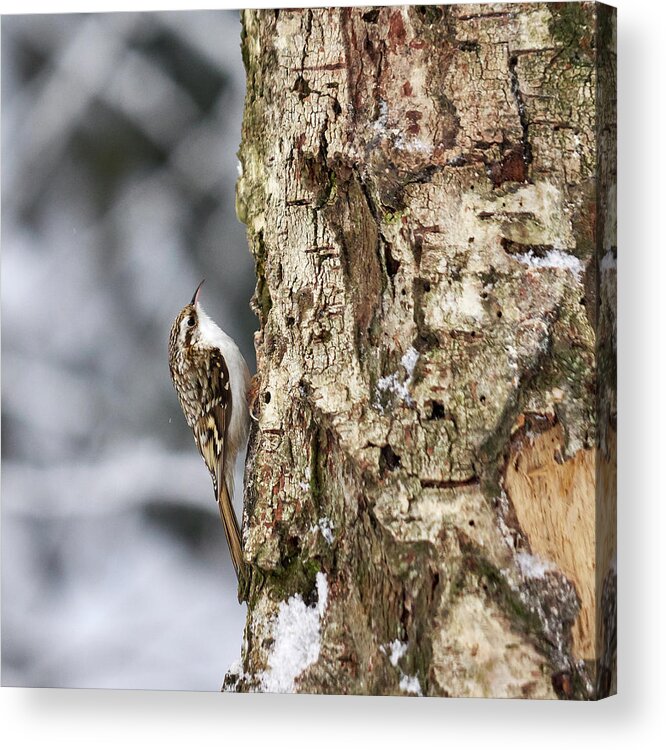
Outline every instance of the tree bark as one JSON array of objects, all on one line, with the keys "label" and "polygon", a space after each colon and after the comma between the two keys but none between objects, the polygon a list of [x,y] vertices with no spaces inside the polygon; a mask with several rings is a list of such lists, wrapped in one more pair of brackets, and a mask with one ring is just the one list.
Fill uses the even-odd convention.
[{"label": "tree bark", "polygon": [[595,699],[614,691],[615,414],[615,11],[602,5],[566,3],[244,11],[242,46],[248,81],[236,202],[256,261],[257,364],[260,386],[246,469],[243,553],[254,570],[241,663],[224,681],[228,689],[342,693]]}]

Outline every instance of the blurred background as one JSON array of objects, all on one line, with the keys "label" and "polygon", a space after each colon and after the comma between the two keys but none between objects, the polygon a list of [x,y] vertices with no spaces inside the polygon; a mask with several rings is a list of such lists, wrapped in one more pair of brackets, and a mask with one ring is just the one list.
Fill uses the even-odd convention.
[{"label": "blurred background", "polygon": [[209,477],[181,413],[168,373],[167,342],[171,322],[205,276],[202,303],[209,313],[238,343],[254,373],[252,334],[257,321],[248,308],[255,277],[243,227],[235,217],[234,196],[245,81],[240,50],[240,21],[234,11],[4,16],[2,26],[2,685],[29,686],[219,690],[227,667],[239,657],[245,611],[236,601],[235,582]]}]

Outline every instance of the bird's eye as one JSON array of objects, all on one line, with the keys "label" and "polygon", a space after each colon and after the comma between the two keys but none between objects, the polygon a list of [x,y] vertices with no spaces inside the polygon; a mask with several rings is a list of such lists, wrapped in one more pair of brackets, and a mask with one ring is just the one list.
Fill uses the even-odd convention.
[{"label": "bird's eye", "polygon": [[195,318],[192,316],[188,318],[187,323],[188,326],[191,327],[195,325]]}]

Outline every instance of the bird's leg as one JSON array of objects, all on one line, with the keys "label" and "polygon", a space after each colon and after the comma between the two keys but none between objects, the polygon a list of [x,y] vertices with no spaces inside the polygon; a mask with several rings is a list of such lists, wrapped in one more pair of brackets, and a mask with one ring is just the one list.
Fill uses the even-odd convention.
[{"label": "bird's leg", "polygon": [[256,406],[261,385],[261,379],[259,374],[257,372],[251,379],[247,394],[249,412],[252,419],[256,422],[258,422],[258,417],[255,413],[255,406]]},{"label": "bird's leg", "polygon": [[253,572],[251,567],[244,563],[238,572],[238,583],[237,592],[238,602],[241,603],[248,600],[252,585],[253,579]]},{"label": "bird's leg", "polygon": [[238,599],[239,603],[250,600],[256,593],[262,589],[266,579],[265,574],[258,568],[245,563],[241,571],[239,571],[238,584]]}]

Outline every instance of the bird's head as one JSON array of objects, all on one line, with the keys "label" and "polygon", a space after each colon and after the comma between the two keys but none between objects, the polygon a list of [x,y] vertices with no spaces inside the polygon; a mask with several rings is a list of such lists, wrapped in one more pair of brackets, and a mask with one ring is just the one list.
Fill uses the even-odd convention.
[{"label": "bird's head", "polygon": [[198,301],[201,289],[204,282],[202,279],[195,292],[190,303],[183,307],[174,322],[171,330],[170,341],[170,354],[173,357],[177,351],[182,351],[198,342],[200,334],[199,324],[201,316],[205,315]]}]

